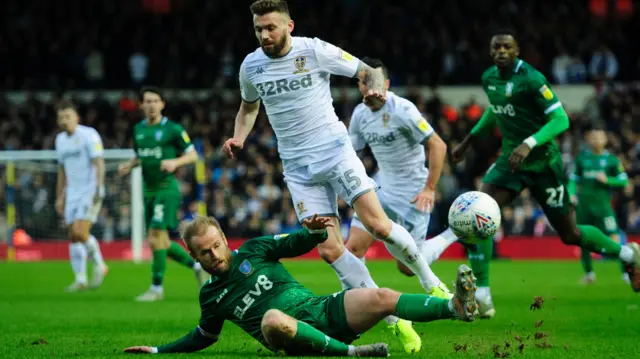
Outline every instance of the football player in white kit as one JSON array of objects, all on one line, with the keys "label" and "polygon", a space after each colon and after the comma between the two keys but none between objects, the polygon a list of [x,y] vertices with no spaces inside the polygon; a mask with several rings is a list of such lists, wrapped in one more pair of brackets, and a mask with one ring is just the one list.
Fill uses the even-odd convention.
[{"label": "football player in white kit", "polygon": [[[104,151],[100,136],[96,130],[90,127],[79,125],[79,117],[77,111],[71,102],[64,100],[57,107],[57,123],[62,131],[56,136],[55,149],[59,166],[57,184],[57,197],[55,205],[57,213],[64,216],[64,220],[69,230],[68,234],[71,242],[69,246],[70,261],[76,280],[65,290],[74,292],[91,288],[95,289],[101,285],[108,270],[103,260],[98,241],[90,232],[92,225],[96,221],[105,194],[104,179],[105,172],[103,155]],[[88,256],[93,262],[93,275],[89,284],[86,271]]]},{"label": "football player in white kit", "polygon": [[[450,299],[451,293],[432,271],[420,254],[411,234],[388,218],[382,208],[374,191],[375,182],[367,176],[365,168],[353,148],[346,127],[339,120],[333,109],[329,77],[334,75],[358,78],[371,89],[363,101],[372,104],[383,104],[385,100],[384,76],[381,70],[373,69],[348,53],[333,45],[315,38],[291,37],[295,22],[290,17],[286,2],[282,0],[258,0],[251,5],[254,29],[261,46],[243,60],[239,73],[242,102],[236,118],[233,137],[225,142],[223,150],[228,157],[233,158],[236,152],[241,150],[255,122],[262,101],[278,142],[278,150],[283,163],[285,179],[300,220],[316,215],[332,217],[332,226],[329,231],[329,239],[318,247],[320,255],[337,273],[344,287],[377,287],[364,264],[345,248],[340,233],[337,206],[338,195],[354,208],[367,231],[384,242],[395,257],[417,274],[423,287],[429,294]],[[473,318],[475,314],[475,279],[466,267],[460,270],[456,290],[466,299],[456,305],[463,307],[468,317]],[[390,316],[387,320],[395,334],[401,339],[407,352],[414,352],[420,349],[421,341],[409,323]]]},{"label": "football player in white kit", "polygon": [[[359,152],[368,144],[377,162],[379,170],[376,176],[377,182],[380,187],[377,193],[383,207],[390,219],[401,225],[410,232],[423,257],[430,266],[447,248],[458,240],[452,230],[448,229],[427,241],[426,236],[435,199],[435,192],[446,157],[447,146],[424,118],[415,105],[405,98],[400,97],[389,91],[388,70],[380,59],[365,58],[361,60],[374,68],[382,70],[385,75],[386,102],[382,107],[360,104],[354,109],[349,126],[349,132],[354,149]],[[357,257],[364,261],[367,250],[375,239],[368,233],[356,214],[352,221],[346,248]],[[496,313],[488,293],[483,302],[479,302],[479,315],[484,318],[490,318]],[[410,276],[415,274],[398,260],[398,268],[404,274]],[[358,86],[363,98],[368,92],[368,86],[359,80]],[[425,147],[429,154],[429,169],[425,165]]]}]

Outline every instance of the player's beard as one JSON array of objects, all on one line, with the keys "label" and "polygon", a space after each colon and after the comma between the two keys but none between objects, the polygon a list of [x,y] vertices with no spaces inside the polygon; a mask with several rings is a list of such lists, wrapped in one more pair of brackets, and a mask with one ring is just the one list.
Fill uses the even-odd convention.
[{"label": "player's beard", "polygon": [[268,48],[265,45],[261,43],[261,46],[265,54],[270,57],[277,57],[281,51],[282,51],[286,44],[286,40],[287,40],[286,34],[284,34],[273,44],[267,44],[271,46],[272,47]]}]

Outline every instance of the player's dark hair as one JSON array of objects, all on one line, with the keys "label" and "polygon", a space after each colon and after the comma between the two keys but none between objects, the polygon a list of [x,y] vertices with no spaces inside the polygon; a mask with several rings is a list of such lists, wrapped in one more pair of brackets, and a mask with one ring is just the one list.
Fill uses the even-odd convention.
[{"label": "player's dark hair", "polygon": [[251,4],[250,8],[252,15],[257,15],[261,16],[272,12],[276,12],[290,16],[288,5],[285,0],[258,0]]},{"label": "player's dark hair", "polygon": [[147,93],[152,93],[158,95],[162,101],[165,101],[165,99],[162,92],[160,88],[153,86],[145,86],[140,90],[139,95],[139,100],[143,102],[144,96]]},{"label": "player's dark hair", "polygon": [[492,37],[497,36],[503,35],[507,35],[513,37],[513,39],[517,41],[517,35],[515,30],[511,28],[501,28],[494,32],[493,31]]},{"label": "player's dark hair", "polygon": [[605,131],[606,129],[604,124],[600,121],[592,121],[594,122],[590,122],[586,127],[585,125],[585,132],[596,131]]},{"label": "player's dark hair", "polygon": [[77,109],[75,105],[71,100],[63,99],[57,104],[56,109],[58,111],[62,111],[64,110],[71,109],[77,112]]},{"label": "player's dark hair", "polygon": [[389,77],[388,69],[384,63],[379,59],[366,56],[360,60],[364,63],[369,66],[373,68],[381,68],[383,72],[385,79],[388,79]]}]

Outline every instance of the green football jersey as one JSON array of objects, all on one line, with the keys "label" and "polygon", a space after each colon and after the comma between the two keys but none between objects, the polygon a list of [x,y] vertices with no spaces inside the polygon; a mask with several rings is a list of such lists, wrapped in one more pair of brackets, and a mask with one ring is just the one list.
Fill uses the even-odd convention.
[{"label": "green football jersey", "polygon": [[596,210],[609,207],[611,202],[611,194],[612,186],[601,183],[595,178],[599,173],[603,173],[608,177],[612,177],[619,180],[626,180],[627,176],[622,165],[617,157],[607,151],[600,154],[595,154],[590,151],[583,151],[576,157],[573,171],[569,177],[579,185],[578,195],[578,206]]},{"label": "green football jersey", "polygon": [[[537,132],[548,122],[547,114],[561,106],[560,102],[552,91],[545,77],[541,73],[521,59],[517,59],[511,72],[505,77],[501,76],[497,66],[492,66],[482,74],[482,87],[488,98],[491,110],[495,118],[502,137],[502,153],[498,161],[507,161],[513,150],[520,145],[523,141]],[[522,171],[540,171],[553,161],[561,160],[561,153],[555,141],[550,141],[533,149],[521,167]]]},{"label": "green football jersey", "polygon": [[179,193],[178,183],[173,173],[168,173],[161,170],[160,165],[162,160],[174,159],[186,151],[193,149],[190,138],[182,126],[164,117],[158,124],[150,125],[144,120],[135,125],[134,130],[134,149],[139,160],[142,170],[144,192],[144,196],[153,196],[160,192],[175,192]]},{"label": "green football jersey", "polygon": [[284,234],[254,238],[246,242],[237,250],[233,252],[229,270],[224,276],[211,278],[201,289],[200,296],[201,317],[199,327],[210,335],[217,336],[220,332],[224,321],[228,320],[237,325],[254,338],[266,346],[261,330],[261,320],[268,309],[277,309],[287,313],[301,303],[316,296],[295,280],[279,261],[282,258],[290,258],[299,256],[308,252],[327,239],[326,230],[319,234],[312,234],[306,228],[288,235]]}]

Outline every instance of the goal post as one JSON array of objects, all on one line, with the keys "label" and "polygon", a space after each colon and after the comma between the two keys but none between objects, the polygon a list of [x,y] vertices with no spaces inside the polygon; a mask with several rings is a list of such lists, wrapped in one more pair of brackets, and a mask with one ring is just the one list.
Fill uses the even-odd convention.
[{"label": "goal post", "polygon": [[[61,219],[55,211],[56,180],[58,168],[55,150],[27,150],[25,151],[0,151],[0,169],[4,178],[5,192],[5,214],[7,229],[6,237],[7,243],[7,260],[11,261],[15,259],[15,247],[13,242],[17,229],[28,231],[28,235],[35,239],[66,239],[66,232]],[[142,172],[140,167],[134,168],[130,176],[123,178],[117,177],[117,169],[119,164],[136,156],[132,149],[116,149],[104,151],[105,167],[105,185],[107,189],[107,197],[104,201],[110,206],[103,205],[103,212],[108,215],[108,211],[117,212],[121,225],[115,225],[112,220],[101,227],[103,236],[111,240],[118,236],[129,236],[131,243],[131,259],[136,262],[141,261],[143,257],[144,223]]]}]

